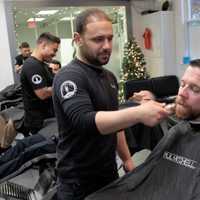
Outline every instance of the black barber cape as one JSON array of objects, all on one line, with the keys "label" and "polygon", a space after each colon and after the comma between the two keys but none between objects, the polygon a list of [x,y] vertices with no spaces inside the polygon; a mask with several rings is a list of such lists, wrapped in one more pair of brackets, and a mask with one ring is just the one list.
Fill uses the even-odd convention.
[{"label": "black barber cape", "polygon": [[86,200],[195,200],[200,199],[200,138],[199,125],[195,122],[192,126],[190,122],[182,121],[170,129],[168,133],[161,140],[144,163],[131,172],[100,190],[87,197]]}]

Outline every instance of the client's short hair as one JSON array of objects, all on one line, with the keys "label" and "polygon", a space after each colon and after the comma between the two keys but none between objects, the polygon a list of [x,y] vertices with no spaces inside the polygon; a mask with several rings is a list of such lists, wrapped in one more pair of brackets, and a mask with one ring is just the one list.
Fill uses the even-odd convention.
[{"label": "client's short hair", "polygon": [[194,59],[192,60],[191,60],[189,65],[192,67],[196,67],[200,68],[200,59]]}]

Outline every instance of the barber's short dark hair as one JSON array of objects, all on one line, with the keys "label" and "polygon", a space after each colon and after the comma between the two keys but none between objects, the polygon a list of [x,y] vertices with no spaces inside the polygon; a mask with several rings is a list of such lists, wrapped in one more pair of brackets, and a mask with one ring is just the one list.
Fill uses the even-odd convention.
[{"label": "barber's short dark hair", "polygon": [[191,60],[189,65],[192,67],[196,67],[200,68],[200,59],[193,59],[195,60]]},{"label": "barber's short dark hair", "polygon": [[100,19],[104,19],[111,22],[111,20],[105,12],[99,9],[95,8],[90,8],[92,9],[88,9],[82,12],[76,17],[75,24],[75,32],[79,32],[77,33],[82,34],[85,30],[86,25],[90,22],[90,17],[93,16]]},{"label": "barber's short dark hair", "polygon": [[29,44],[26,42],[22,42],[20,46],[19,47],[20,49],[25,48],[30,48]]},{"label": "barber's short dark hair", "polygon": [[61,64],[58,60],[54,59],[53,60],[52,59],[50,63],[59,65],[59,68],[61,68]]},{"label": "barber's short dark hair", "polygon": [[45,32],[41,34],[37,40],[37,44],[39,44],[44,41],[54,43],[60,44],[60,38],[48,32]]}]

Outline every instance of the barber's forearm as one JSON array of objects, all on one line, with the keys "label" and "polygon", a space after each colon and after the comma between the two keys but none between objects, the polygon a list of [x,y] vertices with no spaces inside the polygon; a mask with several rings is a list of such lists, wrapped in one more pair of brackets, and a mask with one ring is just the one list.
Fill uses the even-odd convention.
[{"label": "barber's forearm", "polygon": [[46,88],[45,97],[48,98],[52,96],[52,87],[48,87]]},{"label": "barber's forearm", "polygon": [[52,87],[47,87],[47,92],[51,97],[52,95],[52,90],[53,92]]},{"label": "barber's forearm", "polygon": [[15,65],[15,69],[16,73],[19,73],[22,68],[22,65]]},{"label": "barber's forearm", "polygon": [[39,89],[35,90],[35,93],[38,97],[39,98],[42,100],[44,100],[52,96],[52,87],[46,87]]},{"label": "barber's forearm", "polygon": [[134,163],[131,157],[131,155],[126,141],[125,132],[123,131],[121,131],[117,133],[117,151],[119,156],[123,162],[124,169],[127,171],[131,171],[135,168]]},{"label": "barber's forearm", "polygon": [[[137,112],[138,108],[136,107],[132,107],[134,108],[130,108],[116,111],[101,111],[97,112],[95,119],[96,125],[101,134],[107,134],[115,132],[128,127],[139,122],[139,120],[138,118],[140,114],[141,113]],[[134,112],[134,117],[133,115]]]},{"label": "barber's forearm", "polygon": [[162,104],[151,100],[138,106],[132,107],[129,108],[116,111],[100,111],[96,113],[95,120],[96,125],[101,134],[107,134],[112,133],[131,126],[134,125],[139,122],[144,124],[148,126],[154,126],[169,115],[170,114],[165,107],[165,104]]},{"label": "barber's forearm", "polygon": [[125,133],[124,131],[121,131],[117,133],[117,151],[119,156],[123,162],[125,162],[130,159],[131,159],[131,154],[130,154],[126,140]]}]

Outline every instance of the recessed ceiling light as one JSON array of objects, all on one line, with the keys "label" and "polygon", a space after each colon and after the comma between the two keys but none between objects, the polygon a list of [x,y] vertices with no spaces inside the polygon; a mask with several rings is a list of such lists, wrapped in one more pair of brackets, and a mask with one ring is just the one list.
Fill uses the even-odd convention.
[{"label": "recessed ceiling light", "polygon": [[26,21],[28,22],[35,21],[39,22],[45,20],[45,18],[30,18]]},{"label": "recessed ceiling light", "polygon": [[79,11],[76,11],[73,13],[77,15],[81,13],[80,9]]},{"label": "recessed ceiling light", "polygon": [[61,21],[68,21],[72,19],[74,19],[74,17],[70,18],[72,17],[64,17],[59,20]]},{"label": "recessed ceiling light", "polygon": [[36,15],[51,15],[56,13],[57,12],[59,11],[57,10],[41,10],[43,11],[39,11]]}]

